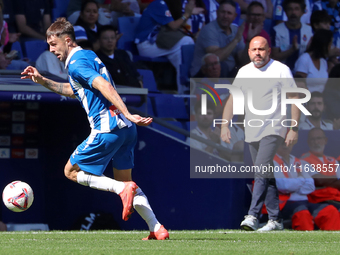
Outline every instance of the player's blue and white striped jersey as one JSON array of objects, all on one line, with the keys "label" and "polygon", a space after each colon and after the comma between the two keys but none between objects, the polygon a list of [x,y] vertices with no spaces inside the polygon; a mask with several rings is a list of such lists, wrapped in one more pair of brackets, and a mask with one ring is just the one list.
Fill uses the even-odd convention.
[{"label": "player's blue and white striped jersey", "polygon": [[102,62],[93,51],[88,50],[84,50],[80,47],[75,47],[70,53],[65,63],[66,69],[68,66],[69,81],[74,93],[79,101],[80,101],[87,114],[91,129],[93,129],[101,133],[109,132],[118,126],[118,128],[122,128],[126,126],[131,126],[131,122],[125,118],[115,106],[102,95],[100,91],[92,87],[92,82],[96,77],[101,76],[115,87],[114,83],[111,76]]}]

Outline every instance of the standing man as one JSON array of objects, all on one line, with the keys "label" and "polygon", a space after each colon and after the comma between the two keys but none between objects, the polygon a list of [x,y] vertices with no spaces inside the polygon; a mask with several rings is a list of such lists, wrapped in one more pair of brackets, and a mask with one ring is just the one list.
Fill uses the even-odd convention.
[{"label": "standing man", "polygon": [[[73,25],[64,18],[58,18],[46,31],[47,41],[50,46],[50,51],[55,54],[60,61],[65,61],[65,65],[68,69],[70,83],[57,83],[42,76],[36,68],[29,66],[22,73],[22,79],[30,79],[59,94],[78,99],[87,113],[91,129],[89,137],[77,147],[66,164],[64,170],[65,176],[69,179],[82,185],[100,190],[114,192],[121,197],[123,204],[123,220],[127,221],[133,211],[132,205],[147,223],[151,232],[149,236],[143,239],[164,239],[169,238],[168,232],[157,220],[144,193],[132,180],[131,171],[134,164],[134,147],[137,141],[136,124],[142,126],[148,126],[153,119],[130,114],[121,98],[117,92],[113,81],[105,66],[93,51],[83,49],[76,44]],[[111,159],[113,163],[114,180],[102,174]]]},{"label": "standing man", "polygon": [[[289,68],[285,65],[277,61],[273,60],[269,57],[271,50],[266,39],[260,36],[256,36],[250,42],[248,52],[251,62],[240,69],[234,81],[233,86],[239,87],[242,91],[247,101],[248,95],[255,99],[255,108],[259,110],[266,110],[272,107],[273,89],[277,89],[277,107],[273,113],[266,115],[257,115],[251,112],[249,107],[245,107],[245,123],[254,119],[263,121],[264,125],[255,127],[249,125],[245,127],[245,140],[249,145],[251,155],[254,165],[258,167],[256,172],[251,204],[248,212],[241,224],[242,229],[251,231],[256,230],[262,231],[283,230],[283,223],[280,215],[278,193],[273,171],[269,170],[268,166],[273,166],[273,159],[279,146],[283,143],[284,139],[287,146],[296,143],[298,138],[298,130],[297,126],[293,127],[287,134],[287,128],[281,125],[281,121],[287,118],[281,114],[281,90],[284,88],[297,88]],[[226,104],[223,114],[223,119],[229,120],[227,124],[222,125],[221,132],[221,139],[229,144],[231,137],[228,125],[233,116],[233,95],[231,94]],[[264,203],[268,211],[269,221],[264,227],[258,229],[258,218]],[[291,125],[297,124],[300,117],[299,109],[294,105],[292,105],[291,118],[297,122]],[[288,94],[289,98],[298,99],[298,93]],[[263,166],[268,167],[267,171],[263,171]],[[268,122],[268,119],[275,119],[276,121]],[[248,78],[257,78],[257,81],[251,80]]]}]

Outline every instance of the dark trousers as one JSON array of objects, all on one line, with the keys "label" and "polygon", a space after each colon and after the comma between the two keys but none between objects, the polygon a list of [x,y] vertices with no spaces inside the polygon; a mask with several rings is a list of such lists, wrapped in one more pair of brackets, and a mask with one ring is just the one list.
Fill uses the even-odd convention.
[{"label": "dark trousers", "polygon": [[[270,170],[268,166],[274,167],[273,159],[277,151],[278,147],[282,144],[284,140],[281,136],[275,135],[270,135],[263,138],[257,142],[253,142],[249,143],[249,148],[252,160],[258,171],[255,172],[254,186],[252,196],[251,204],[249,209],[248,214],[259,218],[264,203],[265,203],[268,214],[269,219],[276,220],[280,219],[279,201],[278,192],[274,175],[274,172]],[[267,167],[266,171],[262,171],[264,170],[263,166]]]}]

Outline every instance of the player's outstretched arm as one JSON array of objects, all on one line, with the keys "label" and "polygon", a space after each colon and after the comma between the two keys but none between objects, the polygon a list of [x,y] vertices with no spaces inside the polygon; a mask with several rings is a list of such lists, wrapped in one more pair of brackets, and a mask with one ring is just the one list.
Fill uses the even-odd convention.
[{"label": "player's outstretched arm", "polygon": [[136,124],[140,126],[147,126],[151,124],[152,122],[152,118],[148,117],[149,118],[142,117],[136,114],[134,115],[130,114],[125,104],[117,92],[111,84],[102,77],[100,76],[99,76],[94,79],[92,83],[92,87],[100,91],[104,97],[110,101],[127,119]]},{"label": "player's outstretched arm", "polygon": [[70,84],[68,83],[58,83],[46,78],[39,73],[37,69],[31,66],[29,66],[20,74],[25,75],[20,78],[23,79],[30,79],[34,82],[39,84],[54,92],[68,97],[75,98],[75,96],[72,89]]}]

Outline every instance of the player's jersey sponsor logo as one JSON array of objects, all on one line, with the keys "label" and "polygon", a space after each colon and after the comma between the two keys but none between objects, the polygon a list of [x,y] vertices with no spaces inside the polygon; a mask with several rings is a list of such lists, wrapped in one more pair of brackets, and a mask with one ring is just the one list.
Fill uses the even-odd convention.
[{"label": "player's jersey sponsor logo", "polygon": [[109,112],[110,110],[111,117],[117,116],[117,115],[121,114],[121,111],[118,109],[113,105],[110,107],[109,108]]}]

